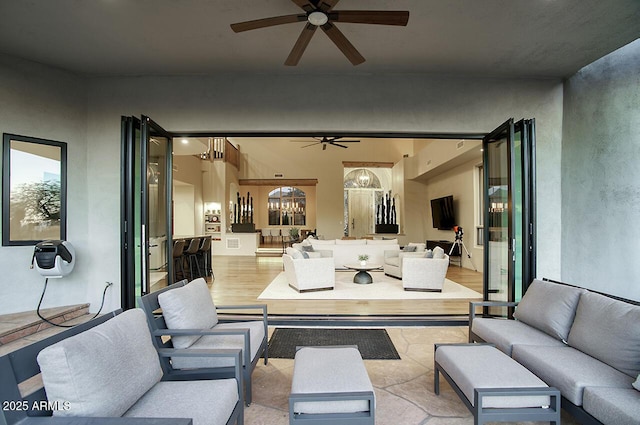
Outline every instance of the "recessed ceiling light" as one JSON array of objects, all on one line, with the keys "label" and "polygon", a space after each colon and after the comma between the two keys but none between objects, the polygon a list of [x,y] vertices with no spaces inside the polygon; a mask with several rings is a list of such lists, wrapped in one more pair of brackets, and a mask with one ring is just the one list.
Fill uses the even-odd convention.
[{"label": "recessed ceiling light", "polygon": [[183,139],[181,140],[182,144],[187,144],[190,142],[186,139]]}]

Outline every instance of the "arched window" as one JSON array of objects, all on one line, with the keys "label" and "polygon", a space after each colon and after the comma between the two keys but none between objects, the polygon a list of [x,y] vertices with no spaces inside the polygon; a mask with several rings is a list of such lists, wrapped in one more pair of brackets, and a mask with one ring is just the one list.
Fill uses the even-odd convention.
[{"label": "arched window", "polygon": [[268,225],[297,226],[304,226],[306,223],[306,196],[305,192],[298,188],[294,187],[281,187],[271,191],[268,196]]},{"label": "arched window", "polygon": [[347,189],[359,189],[357,188],[377,189],[382,187],[380,181],[376,175],[369,170],[363,168],[350,171],[344,178],[344,188]]}]

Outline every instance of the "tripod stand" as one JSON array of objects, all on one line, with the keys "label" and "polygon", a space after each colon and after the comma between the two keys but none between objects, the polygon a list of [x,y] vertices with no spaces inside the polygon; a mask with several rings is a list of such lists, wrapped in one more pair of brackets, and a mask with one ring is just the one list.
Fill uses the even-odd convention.
[{"label": "tripod stand", "polygon": [[[462,252],[463,248],[467,256],[473,267],[474,271],[478,271],[475,265],[469,252],[464,244],[463,239],[463,230],[461,226],[454,226],[453,229],[455,233],[455,240],[451,247],[449,254],[450,258],[456,246],[462,259]],[[460,265],[462,266],[462,260]]]}]

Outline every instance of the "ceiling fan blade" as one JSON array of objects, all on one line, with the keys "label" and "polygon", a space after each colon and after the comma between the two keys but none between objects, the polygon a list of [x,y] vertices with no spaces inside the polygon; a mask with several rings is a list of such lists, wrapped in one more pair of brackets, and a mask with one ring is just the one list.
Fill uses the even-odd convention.
[{"label": "ceiling fan blade", "polygon": [[297,65],[309,43],[317,28],[317,26],[308,23],[302,31],[285,62],[285,65],[289,66],[293,66]]},{"label": "ceiling fan blade", "polygon": [[301,148],[304,148],[316,145],[322,143],[320,142],[314,142],[316,143],[312,143],[304,146],[301,146]]},{"label": "ceiling fan blade", "polygon": [[240,32],[262,28],[285,24],[306,21],[307,19],[306,15],[302,14],[296,14],[292,15],[289,15],[267,18],[237,23],[230,25],[232,30],[237,33]]},{"label": "ceiling fan blade", "polygon": [[340,0],[318,0],[317,3],[317,8],[323,12],[327,13],[328,12],[332,10],[338,2]]},{"label": "ceiling fan blade", "polygon": [[316,10],[316,8],[313,3],[307,0],[292,0],[295,4],[302,8],[305,12],[312,12]]},{"label": "ceiling fan blade", "polygon": [[361,11],[357,10],[347,11],[342,10],[329,13],[329,20],[336,22],[356,23],[365,24],[393,25],[400,26],[406,26],[409,18],[409,11]]},{"label": "ceiling fan blade", "polygon": [[360,143],[360,140],[341,140],[340,143]]},{"label": "ceiling fan blade", "polygon": [[335,142],[331,142],[330,144],[334,146],[340,147],[343,148],[348,148],[348,147]]},{"label": "ceiling fan blade", "polygon": [[338,28],[330,22],[320,26],[326,34],[343,53],[354,66],[365,62],[364,58],[348,40]]}]

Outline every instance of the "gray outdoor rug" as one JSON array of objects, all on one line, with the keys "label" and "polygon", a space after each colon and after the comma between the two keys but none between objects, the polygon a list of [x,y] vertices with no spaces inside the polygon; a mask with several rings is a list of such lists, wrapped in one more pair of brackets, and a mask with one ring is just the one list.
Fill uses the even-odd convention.
[{"label": "gray outdoor rug", "polygon": [[358,347],[363,359],[367,360],[382,359],[401,359],[385,329],[333,329],[311,328],[276,328],[271,337],[268,344],[269,357],[294,359],[297,346],[317,346],[354,345]]}]

